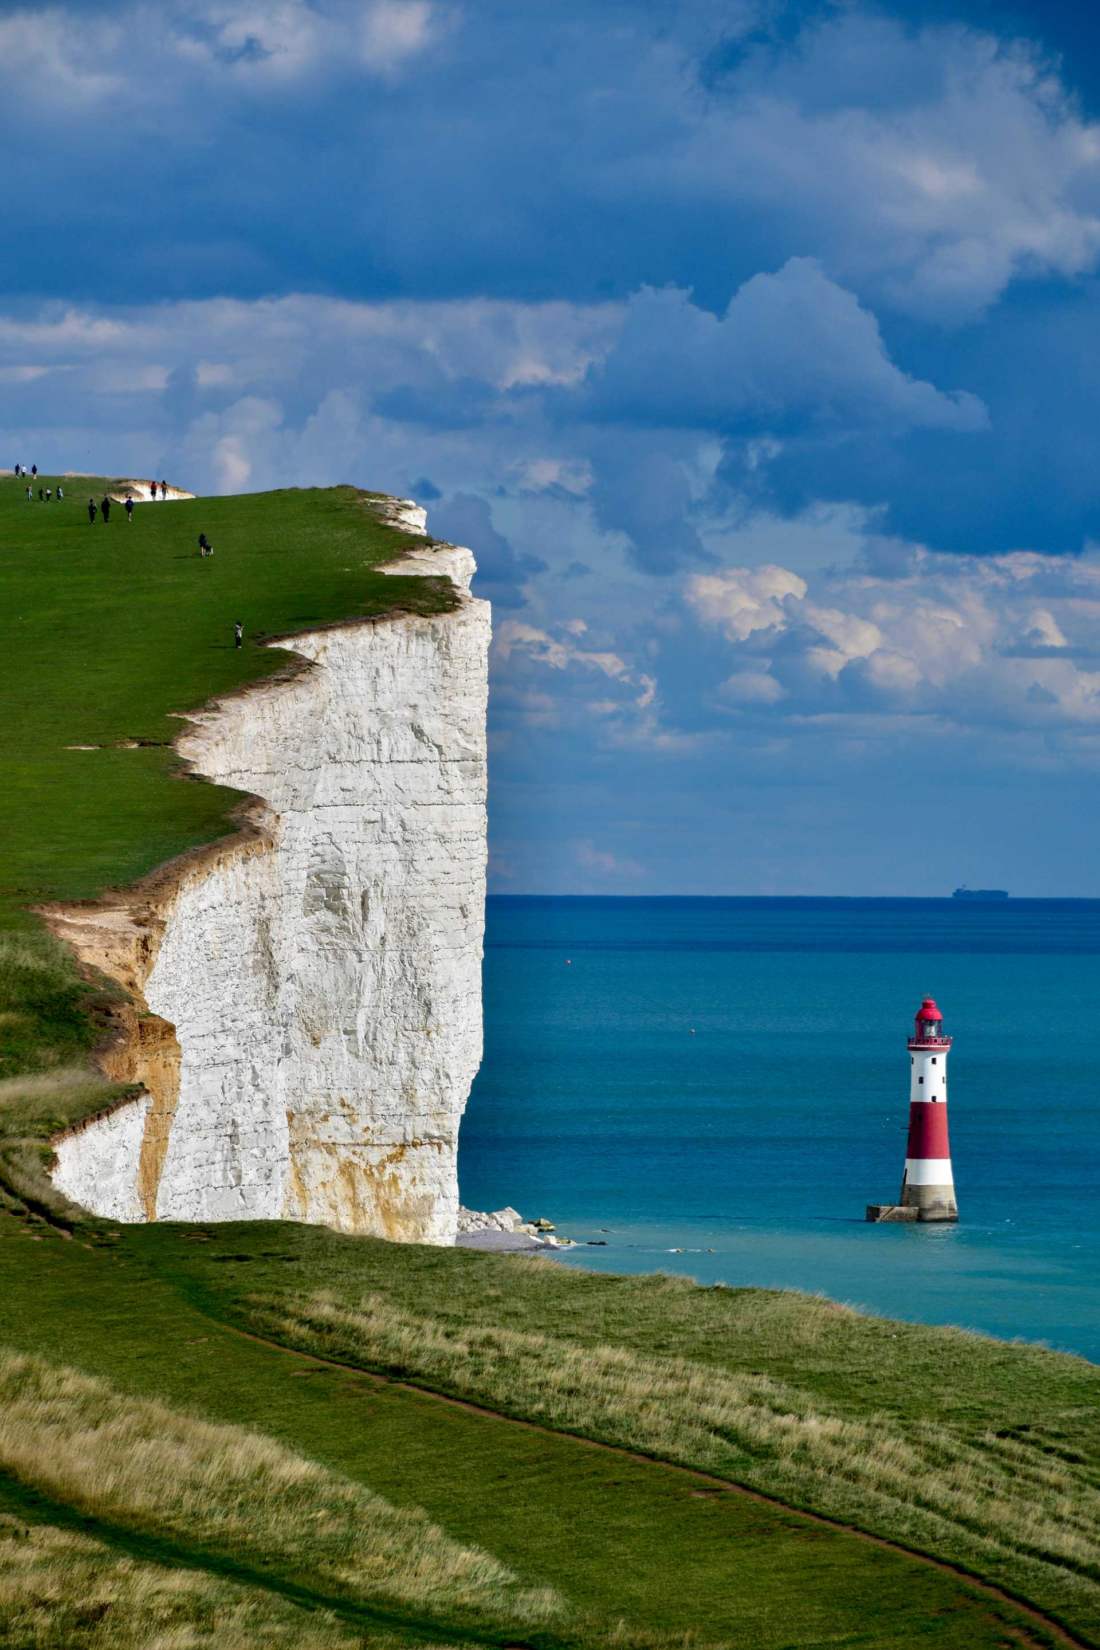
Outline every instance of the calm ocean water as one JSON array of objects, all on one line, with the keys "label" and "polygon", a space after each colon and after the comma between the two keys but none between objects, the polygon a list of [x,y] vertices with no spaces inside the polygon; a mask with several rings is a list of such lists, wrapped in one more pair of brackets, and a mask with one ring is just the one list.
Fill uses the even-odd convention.
[{"label": "calm ocean water", "polygon": [[[1100,901],[1022,901],[977,906],[948,900],[496,898],[489,901],[485,978],[486,1054],[463,1127],[460,1168],[463,1200],[480,1209],[511,1203],[531,1216],[545,1214],[567,1235],[607,1242],[576,1251],[570,1262],[616,1271],[677,1270],[702,1280],[811,1289],[891,1315],[1040,1340],[1100,1359]],[[918,1001],[934,993],[956,1038],[950,1065],[950,1128],[961,1219],[958,1226],[876,1227],[863,1223],[864,1204],[896,1198],[904,1159],[908,1102],[907,1038]]]}]

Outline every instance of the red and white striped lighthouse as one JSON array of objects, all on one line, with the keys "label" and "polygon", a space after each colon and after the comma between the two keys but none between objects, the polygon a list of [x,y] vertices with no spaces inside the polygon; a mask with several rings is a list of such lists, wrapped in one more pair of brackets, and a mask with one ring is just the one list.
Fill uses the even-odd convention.
[{"label": "red and white striped lighthouse", "polygon": [[871,1222],[956,1221],[958,1216],[949,1143],[947,1116],[947,1061],[953,1039],[944,1033],[943,1017],[933,997],[925,997],[916,1014],[913,1034],[908,1041],[911,1074],[909,1122],[906,1162],[898,1204],[867,1205],[866,1218]]},{"label": "red and white striped lighthouse", "polygon": [[947,1111],[947,1062],[953,1039],[944,1033],[943,1017],[933,997],[925,997],[916,1013],[914,1031],[908,1042],[911,1066],[909,1128],[906,1160],[900,1199],[901,1207],[917,1209],[921,1221],[955,1221],[958,1217],[949,1142]]}]

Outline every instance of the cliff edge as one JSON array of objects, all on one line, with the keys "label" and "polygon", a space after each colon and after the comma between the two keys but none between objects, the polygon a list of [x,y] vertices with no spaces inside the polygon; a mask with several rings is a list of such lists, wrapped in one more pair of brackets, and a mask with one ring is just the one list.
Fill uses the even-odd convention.
[{"label": "cliff edge", "polygon": [[[176,746],[195,773],[248,794],[240,833],[171,865],[136,887],[90,905],[54,905],[43,912],[54,931],[127,991],[117,1038],[101,1061],[109,1077],[142,1085],[141,1095],[55,1140],[54,1185],[83,1207],[119,1221],[290,1218],[406,1241],[452,1243],[457,1223],[457,1129],[482,1052],[480,983],[486,858],[486,719],[489,606],[468,593],[475,565],[469,551],[427,542],[383,571],[448,576],[461,593],[454,611],[430,615],[398,613],[318,629],[278,642],[298,656],[299,669],[222,699],[190,716]],[[423,533],[425,514],[407,501],[378,501],[383,519]]]}]

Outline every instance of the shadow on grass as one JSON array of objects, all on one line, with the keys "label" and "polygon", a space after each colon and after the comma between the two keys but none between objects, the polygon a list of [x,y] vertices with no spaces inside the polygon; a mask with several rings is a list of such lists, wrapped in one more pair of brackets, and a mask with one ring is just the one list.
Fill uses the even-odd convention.
[{"label": "shadow on grass", "polygon": [[513,1650],[564,1650],[575,1641],[540,1634],[520,1645],[514,1633],[495,1631],[464,1622],[409,1614],[323,1592],[286,1576],[245,1565],[222,1552],[182,1545],[167,1538],[84,1514],[0,1471],[0,1509],[14,1514],[28,1523],[46,1525],[93,1537],[122,1555],[174,1569],[198,1570],[225,1580],[273,1594],[310,1611],[324,1610],[356,1627],[382,1627],[439,1645],[449,1640]]}]

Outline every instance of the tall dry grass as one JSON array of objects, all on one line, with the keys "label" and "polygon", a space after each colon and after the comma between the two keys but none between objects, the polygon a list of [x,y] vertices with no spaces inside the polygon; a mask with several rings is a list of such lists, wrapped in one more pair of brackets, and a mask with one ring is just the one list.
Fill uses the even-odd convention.
[{"label": "tall dry grass", "polygon": [[[0,1650],[410,1650],[460,1650],[457,1644],[346,1624],[325,1609],[306,1610],[285,1598],[196,1569],[174,1568],[129,1557],[88,1536],[41,1524],[28,1524],[0,1512]],[[623,1622],[608,1624],[585,1619],[574,1622],[575,1631],[564,1642],[584,1645],[586,1650],[728,1650],[728,1646],[709,1643],[695,1634],[646,1632]]]},{"label": "tall dry grass", "polygon": [[419,1509],[398,1508],[362,1486],[290,1451],[266,1436],[237,1427],[212,1424],[152,1400],[132,1398],[72,1369],[52,1367],[40,1359],[0,1351],[0,1469],[83,1513],[155,1535],[201,1553],[219,1555],[303,1581],[317,1590],[407,1613],[474,1616],[530,1625],[552,1619],[561,1607],[551,1590],[528,1588],[487,1552],[453,1541]]},{"label": "tall dry grass", "polygon": [[259,1650],[396,1650],[400,1641],[385,1633],[367,1636],[323,1611],[306,1612],[282,1598],[194,1570],[171,1568],[130,1558],[85,1535],[0,1515],[0,1650]]},{"label": "tall dry grass", "polygon": [[1100,1624],[1100,1488],[1097,1471],[1039,1425],[1019,1434],[983,1429],[973,1436],[936,1420],[934,1368],[914,1368],[912,1379],[928,1388],[927,1420],[870,1413],[855,1417],[830,1410],[828,1400],[773,1378],[615,1346],[576,1345],[561,1337],[482,1325],[470,1328],[404,1313],[376,1294],[349,1306],[326,1294],[307,1299],[270,1295],[248,1301],[254,1326],[288,1343],[417,1380],[501,1410],[753,1485],[782,1498],[963,1563],[1053,1609],[1072,1608],[1075,1619]]}]

